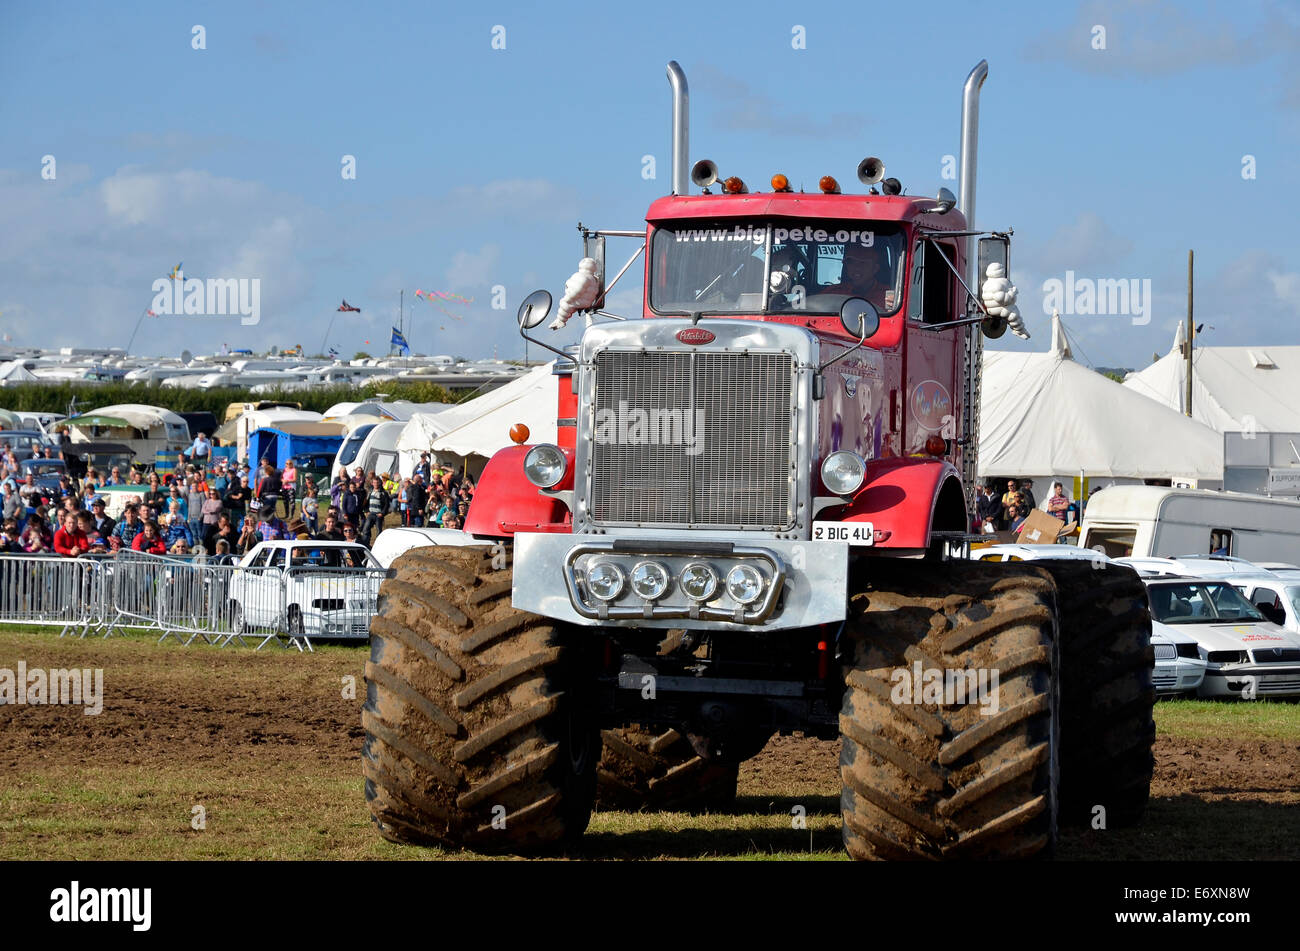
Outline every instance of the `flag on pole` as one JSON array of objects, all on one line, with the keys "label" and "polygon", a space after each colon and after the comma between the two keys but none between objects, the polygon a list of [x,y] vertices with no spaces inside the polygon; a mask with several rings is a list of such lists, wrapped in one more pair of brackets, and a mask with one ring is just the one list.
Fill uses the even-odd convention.
[{"label": "flag on pole", "polygon": [[397,328],[393,326],[390,344],[400,350],[405,354],[410,354],[410,348],[402,332]]},{"label": "flag on pole", "polygon": [[336,348],[330,347],[328,351],[329,356],[336,358],[340,355]]},{"label": "flag on pole", "polygon": [[356,307],[349,305],[345,299],[344,299],[341,304],[337,309],[340,312],[361,312],[361,308]]}]

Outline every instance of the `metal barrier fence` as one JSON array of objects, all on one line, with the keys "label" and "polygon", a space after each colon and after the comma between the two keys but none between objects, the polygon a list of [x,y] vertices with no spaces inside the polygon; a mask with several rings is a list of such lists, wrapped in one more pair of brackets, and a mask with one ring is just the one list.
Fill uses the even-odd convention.
[{"label": "metal barrier fence", "polygon": [[218,646],[255,643],[258,650],[270,643],[311,651],[313,639],[366,640],[385,570],[332,568],[323,566],[249,567],[121,550],[112,556],[73,558],[0,554],[0,624],[56,625],[85,638],[92,630],[107,637],[127,629],[158,631],[160,643],[172,637],[185,646],[198,640]]},{"label": "metal barrier fence", "polygon": [[91,558],[73,559],[57,556],[27,555],[0,555],[0,623],[63,627],[60,637],[77,628],[83,638],[92,627],[100,626],[100,606],[104,603],[103,560]]}]

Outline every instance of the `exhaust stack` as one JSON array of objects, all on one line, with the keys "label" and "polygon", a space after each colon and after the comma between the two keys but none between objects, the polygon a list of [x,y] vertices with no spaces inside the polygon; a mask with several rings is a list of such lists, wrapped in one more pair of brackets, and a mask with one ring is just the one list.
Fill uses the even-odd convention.
[{"label": "exhaust stack", "polygon": [[[976,227],[974,219],[976,190],[980,90],[988,74],[987,60],[981,60],[970,72],[963,88],[960,143],[961,179],[957,206],[965,218],[967,230],[972,230]],[[967,253],[968,264],[972,256]]]},{"label": "exhaust stack", "polygon": [[673,99],[672,120],[672,195],[687,195],[689,191],[689,93],[687,81],[683,71],[676,61],[670,61],[667,65],[667,74],[672,90]]}]

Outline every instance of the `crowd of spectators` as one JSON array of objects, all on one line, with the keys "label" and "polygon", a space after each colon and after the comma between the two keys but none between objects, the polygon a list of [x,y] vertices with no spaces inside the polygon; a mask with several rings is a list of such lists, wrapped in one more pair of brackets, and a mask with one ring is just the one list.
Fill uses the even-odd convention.
[{"label": "crowd of spectators", "polygon": [[[344,471],[324,495],[310,476],[300,477],[291,460],[282,471],[265,458],[257,468],[228,462],[192,448],[173,474],[143,473],[114,466],[107,474],[90,467],[82,480],[63,474],[55,487],[19,481],[19,460],[12,447],[0,454],[0,552],[62,555],[106,554],[125,548],[155,554],[190,554],[202,551],[223,560],[240,557],[261,541],[282,539],[355,541],[368,547],[380,531],[395,524],[462,529],[474,491],[474,483],[455,469],[436,466],[425,452],[411,477],[403,480],[387,472]],[[107,516],[104,486],[139,486],[139,494],[130,496],[119,521]],[[58,457],[51,448],[33,447],[29,458]]]},{"label": "crowd of spectators", "polygon": [[1079,521],[1082,515],[1081,504],[1071,499],[1062,482],[1053,482],[1051,491],[1041,504],[1036,501],[1031,479],[1007,479],[1001,492],[996,482],[985,482],[977,488],[974,530],[987,534],[1007,531],[1018,533],[1031,512],[1037,507],[1063,522]]}]

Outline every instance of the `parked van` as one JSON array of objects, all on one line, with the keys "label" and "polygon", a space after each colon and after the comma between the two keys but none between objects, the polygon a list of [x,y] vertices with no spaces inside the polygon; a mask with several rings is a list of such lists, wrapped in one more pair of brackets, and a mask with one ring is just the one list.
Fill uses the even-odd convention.
[{"label": "parked van", "polygon": [[385,472],[396,473],[398,468],[397,440],[407,423],[403,421],[390,421],[358,426],[349,433],[340,448],[331,470],[330,481],[331,485],[345,467],[351,473],[360,468],[365,472],[380,474]]},{"label": "parked van", "polygon": [[1294,562],[1300,555],[1300,502],[1232,492],[1141,486],[1111,486],[1090,497],[1080,529],[1080,547],[1097,549],[1112,557],[1167,557],[1202,554],[1231,555],[1254,562],[1267,561]]}]

